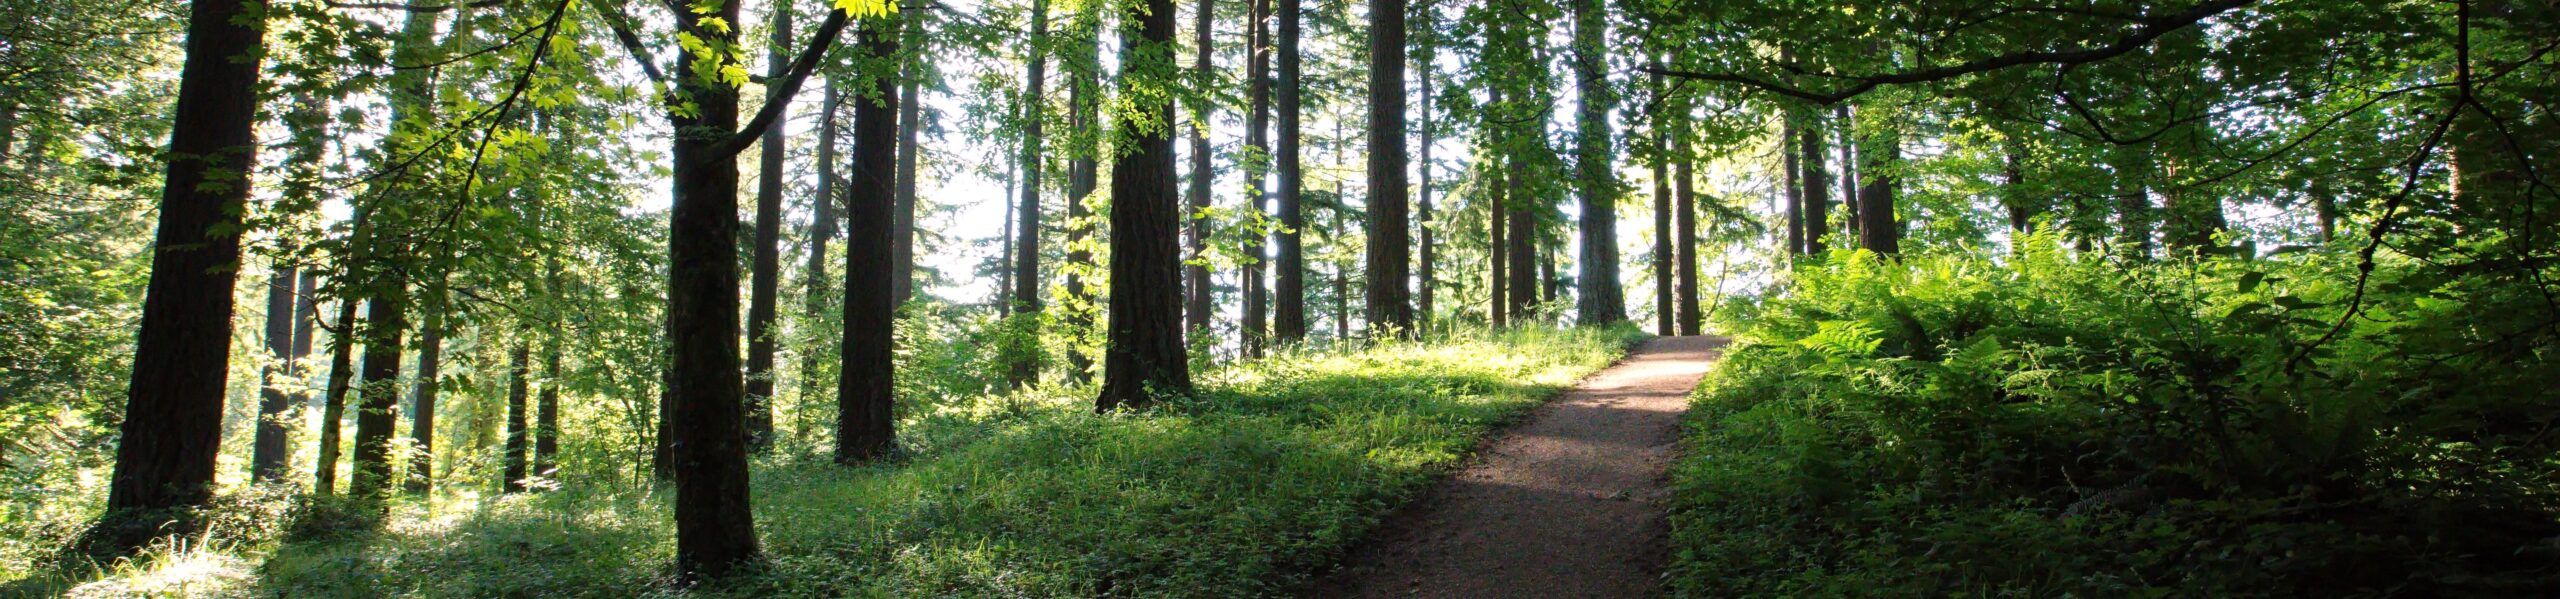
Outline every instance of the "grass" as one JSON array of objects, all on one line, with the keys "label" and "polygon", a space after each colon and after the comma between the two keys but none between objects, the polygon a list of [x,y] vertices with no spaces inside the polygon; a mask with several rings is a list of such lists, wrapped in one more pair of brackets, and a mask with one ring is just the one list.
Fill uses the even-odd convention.
[{"label": "grass", "polygon": [[[667,569],[673,553],[667,492],[641,487],[573,484],[556,492],[405,507],[377,534],[278,543],[225,555],[162,556],[155,563],[217,571],[228,577],[217,593],[274,596],[565,597],[704,596],[1237,597],[1287,595],[1334,561],[1382,516],[1461,460],[1486,432],[1618,357],[1637,334],[1627,331],[1525,330],[1337,353],[1292,354],[1209,373],[1199,396],[1143,413],[1092,415],[1081,391],[1050,391],[934,407],[931,414],[907,414],[914,454],[901,463],[846,469],[806,453],[765,458],[755,472],[757,522],[771,561],[760,571],[707,588],[674,590]],[[167,578],[166,568],[128,567],[96,585]],[[254,576],[237,576],[241,563],[255,559]]]}]

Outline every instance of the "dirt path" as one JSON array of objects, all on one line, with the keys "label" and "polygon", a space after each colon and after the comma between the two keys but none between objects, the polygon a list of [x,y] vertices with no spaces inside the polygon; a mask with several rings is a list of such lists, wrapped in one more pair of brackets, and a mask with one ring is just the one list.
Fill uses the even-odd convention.
[{"label": "dirt path", "polygon": [[1670,337],[1646,342],[1621,362],[1586,379],[1486,446],[1471,464],[1392,516],[1355,549],[1337,572],[1310,588],[1310,597],[1643,597],[1655,594],[1663,562],[1666,527],[1659,495],[1676,443],[1688,396],[1725,340],[1707,337]]}]

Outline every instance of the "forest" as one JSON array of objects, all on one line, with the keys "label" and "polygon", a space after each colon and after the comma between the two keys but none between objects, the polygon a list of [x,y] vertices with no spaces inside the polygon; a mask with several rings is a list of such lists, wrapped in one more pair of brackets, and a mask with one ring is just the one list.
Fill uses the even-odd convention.
[{"label": "forest", "polygon": [[0,0],[0,597],[1545,597],[2530,597],[2560,586],[2560,188],[2560,1],[2489,0]]}]

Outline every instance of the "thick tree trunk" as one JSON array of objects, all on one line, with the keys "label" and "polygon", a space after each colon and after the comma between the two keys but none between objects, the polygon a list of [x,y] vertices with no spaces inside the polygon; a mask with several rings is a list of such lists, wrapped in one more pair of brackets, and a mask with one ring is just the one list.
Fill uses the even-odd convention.
[{"label": "thick tree trunk", "polygon": [[[528,341],[519,339],[510,352],[508,364],[509,383],[506,408],[506,433],[502,457],[503,469],[502,487],[504,492],[512,493],[524,492],[528,487],[530,456],[530,435],[528,419],[530,346]],[[522,331],[529,335],[532,331],[530,326]]]},{"label": "thick tree trunk", "polygon": [[367,302],[366,350],[363,355],[362,378],[355,424],[350,495],[358,500],[378,503],[377,510],[387,510],[386,496],[390,490],[392,471],[391,457],[399,398],[398,381],[402,364],[402,336],[407,326],[407,294],[398,280],[379,280],[377,284],[386,286]]},{"label": "thick tree trunk", "polygon": [[1862,221],[1858,228],[1861,248],[1886,256],[1897,256],[1900,251],[1901,223],[1897,215],[1896,180],[1891,174],[1899,159],[1900,139],[1898,134],[1889,130],[1879,133],[1865,153],[1870,163],[1864,189],[1857,192],[1862,211],[1857,217]]},{"label": "thick tree trunk", "polygon": [[252,133],[255,118],[264,11],[260,3],[247,0],[202,0],[191,3],[186,49],[157,229],[128,396],[110,481],[107,511],[82,543],[94,554],[123,554],[141,548],[160,535],[191,533],[202,521],[178,512],[197,508],[210,499],[214,480],[229,358],[241,208],[252,189],[246,179],[257,148]]},{"label": "thick tree trunk", "polygon": [[[746,409],[748,444],[758,452],[770,446],[774,432],[772,401],[774,389],[774,363],[779,333],[775,329],[779,289],[780,236],[783,189],[788,146],[783,127],[776,126],[763,132],[760,147],[749,303],[747,315]],[[788,0],[768,0],[771,35],[767,55],[768,85],[776,85],[789,71],[792,11]],[[775,101],[788,102],[786,97]]]},{"label": "thick tree trunk", "polygon": [[317,462],[315,469],[315,494],[333,495],[336,490],[336,477],[342,446],[345,399],[354,378],[353,355],[359,339],[355,332],[357,303],[348,298],[339,301],[339,313],[332,335],[332,359],[329,377],[324,390]]},{"label": "thick tree trunk", "polygon": [[1410,244],[1407,202],[1405,116],[1406,0],[1372,0],[1370,8],[1370,77],[1369,86],[1368,179],[1365,314],[1372,336],[1394,335],[1411,338],[1415,332],[1409,286]]},{"label": "thick tree trunk", "polygon": [[1616,210],[1618,195],[1612,134],[1608,120],[1617,100],[1606,78],[1607,14],[1599,0],[1576,0],[1573,6],[1575,23],[1574,57],[1580,98],[1576,156],[1577,178],[1583,202],[1580,217],[1581,241],[1578,277],[1578,317],[1582,324],[1603,325],[1626,321],[1625,294],[1618,277],[1619,257]]},{"label": "thick tree trunk", "polygon": [[[856,97],[853,117],[854,155],[846,203],[848,224],[844,324],[834,459],[843,464],[860,463],[886,455],[894,448],[893,319],[896,306],[891,288],[893,244],[891,227],[896,200],[896,155],[901,99],[892,78],[878,77]],[[859,32],[858,46],[875,61],[897,56],[900,42],[894,23],[866,23]]]},{"label": "thick tree trunk", "polygon": [[[1124,143],[1114,165],[1110,220],[1111,254],[1109,325],[1104,382],[1097,400],[1098,410],[1147,407],[1158,393],[1190,394],[1192,385],[1181,326],[1180,269],[1180,216],[1170,127],[1173,111],[1169,97],[1132,94],[1126,100],[1135,104],[1131,110],[1113,112],[1120,120],[1113,128]],[[1149,0],[1131,5],[1123,18],[1123,86],[1138,85],[1136,79],[1174,72],[1171,54],[1148,52],[1149,48],[1169,46],[1173,38],[1175,11],[1171,0]]]},{"label": "thick tree trunk", "polygon": [[1278,0],[1276,9],[1278,68],[1277,96],[1276,207],[1280,229],[1275,236],[1274,337],[1280,343],[1302,342],[1308,331],[1306,307],[1306,270],[1302,237],[1306,226],[1303,207],[1302,131],[1301,124],[1303,82],[1301,47],[1303,11],[1300,0]]},{"label": "thick tree trunk", "polygon": [[1043,185],[1043,126],[1046,114],[1045,90],[1048,37],[1048,0],[1033,0],[1031,46],[1022,110],[1023,126],[1022,166],[1023,183],[1016,213],[1018,224],[1014,242],[1016,254],[1012,298],[1015,317],[1027,318],[1027,324],[1019,333],[1024,337],[1009,340],[1018,345],[1011,350],[1008,380],[1015,388],[1030,384],[1038,375],[1037,337],[1039,316],[1042,312],[1038,263],[1040,251],[1040,213],[1039,192]]},{"label": "thick tree trunk", "polygon": [[1515,324],[1530,322],[1540,289],[1541,279],[1537,271],[1537,214],[1533,207],[1535,198],[1527,175],[1522,172],[1528,162],[1523,151],[1515,149],[1505,173],[1508,191],[1505,206],[1507,210],[1504,252],[1510,279],[1506,295],[1507,310]]},{"label": "thick tree trunk", "polygon": [[262,483],[279,483],[285,480],[285,463],[290,451],[288,440],[291,399],[284,379],[295,371],[295,320],[297,268],[279,258],[271,268],[267,293],[264,334],[271,362],[262,368],[261,394],[252,448],[252,479]]},{"label": "thick tree trunk", "polygon": [[448,317],[446,312],[449,308],[440,288],[431,291],[430,301],[420,333],[418,367],[413,386],[410,437],[416,451],[412,456],[410,472],[404,486],[410,492],[423,493],[433,489],[433,459],[444,334]]},{"label": "thick tree trunk", "polygon": [[[1202,97],[1192,109],[1190,169],[1192,173],[1186,191],[1186,221],[1185,318],[1189,331],[1196,335],[1213,331],[1211,271],[1205,261],[1208,244],[1209,220],[1205,215],[1211,204],[1211,193],[1215,176],[1212,147],[1207,138],[1216,104]],[[1212,72],[1214,42],[1212,37],[1215,11],[1214,0],[1198,0],[1194,33],[1196,53],[1192,68],[1199,77],[1207,78]]]},{"label": "thick tree trunk", "polygon": [[[1245,169],[1252,216],[1257,219],[1268,218],[1270,197],[1267,174],[1271,107],[1269,72],[1270,54],[1270,0],[1251,0],[1249,19],[1250,28],[1247,65],[1248,127],[1245,144],[1253,162]],[[1247,260],[1242,272],[1241,353],[1246,358],[1262,357],[1269,335],[1267,274],[1269,269],[1266,245],[1267,235],[1257,233],[1246,238],[1244,250]]]}]

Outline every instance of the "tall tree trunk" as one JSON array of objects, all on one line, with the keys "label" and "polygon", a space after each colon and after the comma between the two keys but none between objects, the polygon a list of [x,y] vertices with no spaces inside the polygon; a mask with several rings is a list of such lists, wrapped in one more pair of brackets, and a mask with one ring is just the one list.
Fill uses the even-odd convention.
[{"label": "tall tree trunk", "polygon": [[161,535],[189,533],[202,521],[176,512],[197,508],[210,499],[215,475],[228,365],[241,210],[252,186],[244,179],[255,159],[254,125],[265,10],[254,0],[202,0],[191,3],[186,48],[157,230],[128,396],[110,482],[106,514],[83,542],[94,554],[128,554]]},{"label": "tall tree trunk", "polygon": [[439,394],[444,333],[448,318],[443,285],[440,280],[431,292],[419,339],[418,370],[413,384],[410,437],[415,448],[405,488],[410,492],[425,493],[433,488],[433,463],[435,428]]},{"label": "tall tree trunk", "polygon": [[290,340],[285,358],[285,375],[297,379],[292,389],[286,392],[285,403],[271,411],[263,404],[254,448],[252,480],[274,483],[289,483],[292,473],[288,463],[292,451],[293,407],[309,404],[309,386],[300,380],[311,371],[305,362],[312,353],[316,326],[316,299],[318,276],[313,270],[301,270],[296,289],[292,292],[293,320],[289,332]]},{"label": "tall tree trunk", "polygon": [[[375,223],[370,236],[359,235],[361,260],[356,281],[367,296],[365,342],[351,461],[350,495],[360,501],[380,504],[374,509],[386,511],[393,469],[390,459],[395,434],[403,340],[408,324],[409,283],[404,269],[384,265],[408,254],[399,230],[400,218]],[[424,70],[396,70],[387,89],[392,121],[401,122],[432,117],[434,84]],[[412,10],[405,18],[393,49],[395,63],[424,64],[438,59],[440,46],[434,41],[439,13]],[[414,173],[404,173],[383,182],[385,192],[377,202],[414,201],[425,182]],[[380,141],[385,155],[427,151],[415,147],[410,135],[395,132]],[[376,217],[399,215],[397,210]]]},{"label": "tall tree trunk", "polygon": [[1782,157],[1785,208],[1787,255],[1800,256],[1806,253],[1805,219],[1803,214],[1804,192],[1803,170],[1801,160],[1802,145],[1797,142],[1801,134],[1798,129],[1799,121],[1790,114],[1782,112],[1781,134],[1777,143]]},{"label": "tall tree trunk", "polygon": [[[1537,272],[1537,214],[1533,207],[1536,202],[1528,177],[1523,171],[1528,163],[1525,150],[1513,147],[1509,167],[1503,170],[1507,179],[1506,217],[1505,252],[1510,279],[1506,297],[1507,309],[1515,324],[1530,322],[1542,281]],[[1515,139],[1513,146],[1525,143]]]},{"label": "tall tree trunk", "polygon": [[[917,181],[920,158],[921,101],[919,100],[924,64],[920,59],[909,59],[903,66],[904,78],[899,107],[897,175],[891,265],[892,307],[907,305],[915,296],[916,248],[915,225],[919,210]],[[903,23],[902,44],[913,49],[909,56],[921,56],[924,37],[931,11],[918,10],[900,14]]]},{"label": "tall tree trunk", "polygon": [[[1333,261],[1333,315],[1335,319],[1335,340],[1340,341],[1350,339],[1349,302],[1350,293],[1348,279],[1350,264],[1337,260]],[[1331,232],[1328,241],[1338,247],[1343,241],[1342,214],[1348,209],[1338,201],[1329,208]],[[1343,197],[1343,186],[1337,181],[1335,195],[1337,199]],[[1338,167],[1347,165],[1337,163]]]},{"label": "tall tree trunk", "polygon": [[[528,341],[519,338],[510,352],[508,362],[508,386],[506,412],[506,434],[502,458],[503,468],[503,491],[509,493],[524,492],[528,487],[530,456],[530,435],[528,419],[530,345]],[[532,327],[522,329],[522,334],[531,335]]]},{"label": "tall tree trunk", "polygon": [[556,337],[547,335],[543,345],[543,369],[541,386],[536,396],[534,422],[533,475],[547,479],[556,478],[559,453],[560,368],[561,358]]},{"label": "tall tree trunk", "polygon": [[354,379],[353,354],[360,338],[355,334],[357,303],[350,298],[339,301],[339,313],[331,336],[332,358],[329,377],[324,390],[317,462],[315,469],[315,494],[328,495],[336,493],[336,477],[342,446],[345,399]]},{"label": "tall tree trunk", "polygon": [[1365,316],[1374,336],[1394,335],[1411,338],[1415,332],[1408,280],[1410,263],[1407,206],[1405,100],[1406,0],[1372,0],[1370,8],[1370,54],[1367,223]]},{"label": "tall tree trunk", "polygon": [[389,491],[392,472],[390,460],[400,392],[397,387],[402,361],[402,335],[407,325],[407,295],[397,280],[377,283],[395,286],[379,290],[375,296],[367,301],[366,340],[351,456],[352,471],[350,495],[358,500],[377,503],[376,510],[387,510],[389,504],[382,502]]},{"label": "tall tree trunk", "polygon": [[1022,156],[1023,184],[1017,210],[1018,232],[1015,237],[1016,263],[1012,273],[1014,280],[1013,303],[1016,317],[1027,319],[1019,338],[1009,340],[1018,346],[1012,349],[1008,379],[1013,386],[1020,387],[1035,381],[1038,374],[1037,335],[1041,304],[1038,259],[1040,251],[1040,214],[1039,192],[1043,185],[1043,126],[1046,114],[1045,89],[1048,41],[1048,0],[1033,0],[1031,47],[1021,115],[1024,120]]},{"label": "tall tree trunk", "polygon": [[1608,120],[1617,98],[1606,78],[1607,14],[1599,0],[1576,0],[1574,4],[1574,58],[1580,98],[1576,156],[1577,178],[1583,202],[1580,217],[1581,241],[1578,277],[1579,295],[1577,311],[1582,324],[1604,325],[1626,321],[1625,294],[1618,277],[1619,259],[1616,210],[1618,195],[1612,134]]},{"label": "tall tree trunk", "polygon": [[[1192,174],[1186,189],[1186,220],[1185,319],[1189,331],[1196,335],[1212,332],[1212,280],[1206,260],[1210,220],[1205,216],[1211,205],[1211,192],[1215,176],[1212,152],[1207,133],[1212,126],[1215,103],[1204,97],[1197,100],[1192,108],[1190,170]],[[1212,74],[1214,42],[1212,37],[1215,11],[1214,0],[1198,0],[1196,7],[1196,18],[1194,30],[1195,56],[1192,68],[1196,75],[1205,79]]]},{"label": "tall tree trunk", "polygon": [[[1486,259],[1490,276],[1487,296],[1491,323],[1495,328],[1507,327],[1511,316],[1509,290],[1512,285],[1508,254],[1509,217],[1508,178],[1503,175],[1511,161],[1495,152],[1490,158],[1488,168],[1478,171],[1478,183],[1485,188],[1484,195],[1489,198],[1487,217],[1488,243],[1486,247]],[[1497,88],[1488,92],[1493,104],[1499,104],[1501,91]]]},{"label": "tall tree trunk", "polygon": [[[747,442],[754,451],[762,451],[773,443],[774,429],[772,406],[774,367],[778,333],[775,329],[779,288],[780,236],[783,191],[788,144],[782,126],[769,128],[761,136],[749,303],[747,317],[747,352],[745,377]],[[767,0],[771,34],[768,45],[767,60],[768,82],[778,82],[789,73],[792,11],[789,0]]]},{"label": "tall tree trunk", "polygon": [[[854,100],[852,174],[846,200],[848,224],[845,300],[835,459],[842,464],[862,463],[888,454],[894,448],[893,294],[889,286],[893,275],[891,227],[896,199],[896,155],[901,100],[894,79],[876,76]],[[873,60],[886,60],[899,54],[900,44],[895,22],[873,21],[860,27],[858,46]]]},{"label": "tall tree trunk", "polygon": [[1068,335],[1066,380],[1077,383],[1086,381],[1093,363],[1082,347],[1093,324],[1094,298],[1089,295],[1082,273],[1094,268],[1092,252],[1086,248],[1092,233],[1092,216],[1087,201],[1097,188],[1103,135],[1099,132],[1101,15],[1102,4],[1094,4],[1077,17],[1074,54],[1067,62],[1072,72],[1070,86],[1069,189],[1067,195],[1067,262],[1065,292],[1068,299],[1061,316]]},{"label": "tall tree trunk", "polygon": [[1830,189],[1831,177],[1826,167],[1825,132],[1827,128],[1819,111],[1808,110],[1803,113],[1805,121],[1798,129],[1803,172],[1801,176],[1805,186],[1803,216],[1805,253],[1818,257],[1827,252],[1830,235],[1828,213],[1831,197]]},{"label": "tall tree trunk", "polygon": [[288,445],[290,396],[284,379],[295,371],[295,320],[297,268],[280,257],[274,261],[268,283],[264,330],[266,345],[271,362],[261,368],[261,394],[252,448],[252,479],[263,484],[285,482],[285,463],[290,452]]},{"label": "tall tree trunk", "polygon": [[1859,229],[1861,248],[1886,256],[1898,255],[1900,251],[1901,223],[1897,213],[1897,179],[1892,175],[1900,158],[1900,138],[1898,132],[1883,127],[1872,141],[1873,145],[1862,152],[1869,161],[1864,189],[1857,192],[1863,212],[1858,215],[1861,222]]},{"label": "tall tree trunk", "polygon": [[[818,134],[816,191],[810,202],[812,215],[808,235],[809,247],[804,273],[806,287],[804,305],[807,321],[814,324],[822,322],[829,307],[830,284],[828,246],[838,231],[837,151],[838,139],[838,118],[842,100],[840,79],[828,75],[825,79]],[[821,368],[819,352],[809,351],[803,353],[800,369],[800,395],[803,402],[812,401],[822,393],[824,388],[817,374]]]},{"label": "tall tree trunk", "polygon": [[2002,142],[2003,156],[2003,178],[2000,195],[2007,211],[2009,227],[2013,237],[2034,232],[2034,218],[2037,212],[2025,188],[2024,164],[2025,160],[2023,145],[2014,138],[2005,138]]},{"label": "tall tree trunk", "polygon": [[[1173,114],[1171,99],[1161,95],[1126,94],[1133,109],[1112,111],[1120,121],[1111,128],[1122,143],[1113,167],[1112,208],[1110,212],[1111,260],[1109,323],[1104,381],[1097,399],[1098,410],[1147,407],[1157,393],[1190,394],[1192,387],[1180,318],[1180,218],[1170,126]],[[1172,0],[1147,0],[1142,4],[1131,4],[1123,17],[1123,86],[1172,85],[1170,81],[1147,82],[1142,79],[1175,72],[1171,54],[1148,51],[1172,45],[1175,12]]]},{"label": "tall tree trunk", "polygon": [[1019,159],[1018,153],[1006,158],[1005,191],[1000,202],[1004,207],[1004,218],[1000,227],[1000,252],[994,262],[997,273],[997,286],[993,293],[999,316],[1010,318],[1013,304],[1009,296],[1013,277],[1010,262],[1014,252],[1014,228],[1016,203],[1012,201],[1016,194]]},{"label": "tall tree trunk", "polygon": [[1274,338],[1283,343],[1302,342],[1308,330],[1305,301],[1306,271],[1302,236],[1306,227],[1303,206],[1302,132],[1301,121],[1303,86],[1301,46],[1303,12],[1300,0],[1277,0],[1277,67],[1277,210],[1280,229],[1275,236],[1276,244]]},{"label": "tall tree trunk", "polygon": [[1832,107],[1833,123],[1838,135],[1839,182],[1845,215],[1845,233],[1854,240],[1863,240],[1863,200],[1860,181],[1859,143],[1856,137],[1855,123],[1850,105],[1844,103]]},{"label": "tall tree trunk", "polygon": [[[1270,197],[1267,173],[1271,106],[1269,71],[1270,55],[1270,0],[1250,0],[1247,87],[1249,111],[1245,145],[1254,162],[1245,169],[1252,216],[1257,219],[1268,218]],[[1242,272],[1241,353],[1246,358],[1262,357],[1268,338],[1268,297],[1267,280],[1269,268],[1265,234],[1257,233],[1247,237],[1244,249],[1247,263]]]},{"label": "tall tree trunk", "polygon": [[2150,259],[2153,230],[2154,211],[2149,195],[2150,191],[2147,181],[2151,165],[2150,148],[2146,146],[2120,146],[2112,150],[2112,165],[2115,169],[2118,227],[2114,241],[2116,254],[2120,257],[2135,260]]},{"label": "tall tree trunk", "polygon": [[[1420,239],[1416,290],[1417,332],[1429,332],[1436,315],[1437,257],[1434,210],[1432,201],[1434,164],[1430,153],[1436,142],[1434,102],[1434,48],[1426,43],[1415,60],[1418,67],[1419,98],[1417,103],[1420,113],[1419,171],[1416,228]],[[1437,26],[1431,11],[1425,8],[1421,28],[1427,31]]]},{"label": "tall tree trunk", "polygon": [[1689,146],[1688,108],[1685,101],[1674,102],[1673,126],[1671,137],[1673,168],[1673,194],[1675,229],[1676,308],[1675,323],[1678,335],[1691,336],[1700,334],[1702,318],[1699,299],[1697,207],[1698,203],[1694,188],[1694,158]]},{"label": "tall tree trunk", "polygon": [[[1654,74],[1650,83],[1656,107],[1649,117],[1649,130],[1654,151],[1650,159],[1654,184],[1653,226],[1654,230],[1652,270],[1655,286],[1656,331],[1658,335],[1669,336],[1676,334],[1675,317],[1677,311],[1673,288],[1673,216],[1671,178],[1669,170],[1669,156],[1672,146],[1669,142],[1666,115],[1672,105],[1666,96],[1670,89],[1662,75]],[[1658,58],[1651,62],[1659,71],[1661,63]]]}]

